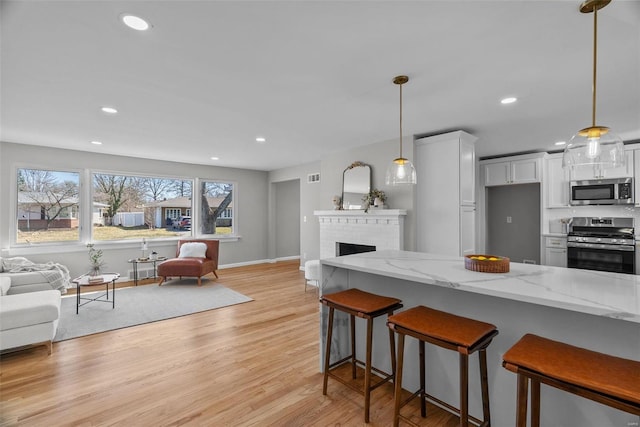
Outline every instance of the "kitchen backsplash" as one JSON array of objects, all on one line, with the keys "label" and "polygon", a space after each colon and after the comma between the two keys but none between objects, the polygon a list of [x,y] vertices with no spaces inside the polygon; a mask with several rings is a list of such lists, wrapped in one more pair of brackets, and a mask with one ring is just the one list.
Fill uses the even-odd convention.
[{"label": "kitchen backsplash", "polygon": [[573,217],[633,217],[635,226],[636,238],[640,238],[640,207],[626,206],[608,206],[604,205],[600,206],[591,205],[587,206],[575,206],[564,208],[547,209],[546,215],[547,219],[547,223],[542,225],[545,233],[561,233],[564,231],[557,228],[561,226],[561,220]]}]

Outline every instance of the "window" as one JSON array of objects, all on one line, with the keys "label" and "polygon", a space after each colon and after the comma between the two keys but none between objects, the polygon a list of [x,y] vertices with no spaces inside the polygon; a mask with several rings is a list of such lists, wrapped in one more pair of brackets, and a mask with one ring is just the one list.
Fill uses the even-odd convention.
[{"label": "window", "polygon": [[17,231],[16,242],[33,244],[50,242],[79,241],[79,173],[71,172],[24,168],[17,170]]},{"label": "window", "polygon": [[93,213],[92,220],[93,240],[149,239],[191,235],[191,223],[183,220],[191,213],[193,180],[105,174],[96,173],[92,175],[93,185]]},{"label": "window", "polygon": [[235,225],[234,216],[233,191],[234,187],[233,183],[202,180],[200,189],[201,201],[200,206],[199,225],[200,233],[204,235],[219,234],[234,234],[234,229]]}]

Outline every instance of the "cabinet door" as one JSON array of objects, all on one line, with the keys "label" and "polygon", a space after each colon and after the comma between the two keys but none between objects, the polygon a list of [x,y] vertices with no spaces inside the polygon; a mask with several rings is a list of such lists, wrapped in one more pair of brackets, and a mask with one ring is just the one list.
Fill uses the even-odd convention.
[{"label": "cabinet door", "polygon": [[572,181],[579,181],[583,180],[596,179],[599,177],[600,173],[599,169],[594,166],[576,166],[571,172],[570,177]]},{"label": "cabinet door", "polygon": [[484,171],[484,186],[492,186],[505,185],[510,182],[510,162],[499,162],[497,163],[493,163],[485,164],[483,169]]},{"label": "cabinet door", "polygon": [[475,226],[475,207],[471,206],[460,206],[460,256],[468,255],[476,253]]},{"label": "cabinet door", "polygon": [[546,248],[546,265],[560,267],[567,267],[567,250],[558,248]]},{"label": "cabinet door", "polygon": [[510,178],[511,183],[527,183],[540,182],[540,162],[538,158],[532,159],[512,161],[510,165]]},{"label": "cabinet door", "polygon": [[476,173],[475,160],[475,148],[473,143],[464,141],[460,141],[460,204],[465,205],[471,205],[475,204],[475,177]]},{"label": "cabinet door", "polygon": [[547,208],[552,208],[567,207],[569,204],[569,183],[567,170],[562,167],[562,157],[550,158],[546,160],[546,171],[547,203]]},{"label": "cabinet door", "polygon": [[602,171],[601,176],[604,178],[616,178],[633,177],[634,165],[634,157],[633,150],[625,151],[626,159],[625,165],[617,168],[605,169]]},{"label": "cabinet door", "polygon": [[586,180],[591,179],[614,178],[634,177],[634,157],[633,150],[625,150],[626,160],[626,164],[620,167],[607,169],[603,169],[593,166],[589,166],[577,167],[571,174],[571,180]]}]

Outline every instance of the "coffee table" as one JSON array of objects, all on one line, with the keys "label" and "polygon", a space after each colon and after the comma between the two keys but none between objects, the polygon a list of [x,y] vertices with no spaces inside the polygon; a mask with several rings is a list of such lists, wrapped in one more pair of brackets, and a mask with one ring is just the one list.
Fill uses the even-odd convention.
[{"label": "coffee table", "polygon": [[[121,275],[117,273],[101,273],[102,281],[94,283],[89,283],[90,276],[86,275],[81,276],[71,281],[76,284],[76,314],[79,314],[79,307],[94,301],[112,303],[112,309],[115,308],[115,282]],[[106,292],[99,295],[94,298],[84,297],[81,296],[81,287],[94,286],[100,286],[105,284],[106,288]],[[109,287],[110,283],[112,288],[112,298],[109,300]],[[81,299],[86,302],[81,303]]]}]

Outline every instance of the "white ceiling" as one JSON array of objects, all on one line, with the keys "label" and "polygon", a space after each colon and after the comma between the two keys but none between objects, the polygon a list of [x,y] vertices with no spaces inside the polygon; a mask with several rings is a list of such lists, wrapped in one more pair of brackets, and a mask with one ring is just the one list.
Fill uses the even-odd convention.
[{"label": "white ceiling", "polygon": [[[399,92],[391,79],[401,73],[411,78],[403,88],[405,137],[462,129],[478,136],[477,153],[481,156],[554,149],[554,141],[567,140],[574,132],[591,124],[591,102],[593,15],[578,12],[579,1],[201,1],[1,1],[0,139],[4,141],[193,163],[268,170],[320,160],[329,153],[398,138]],[[627,141],[640,138],[640,1],[616,0],[598,13],[598,124],[609,126]],[[125,11],[148,19],[154,28],[144,33],[122,26],[118,17]],[[110,117],[99,110],[102,105],[115,106],[120,113]],[[517,96],[520,101],[507,107],[499,102],[505,96]],[[256,144],[255,137],[266,136],[267,144]],[[91,140],[103,141],[101,146],[90,145]]]}]

